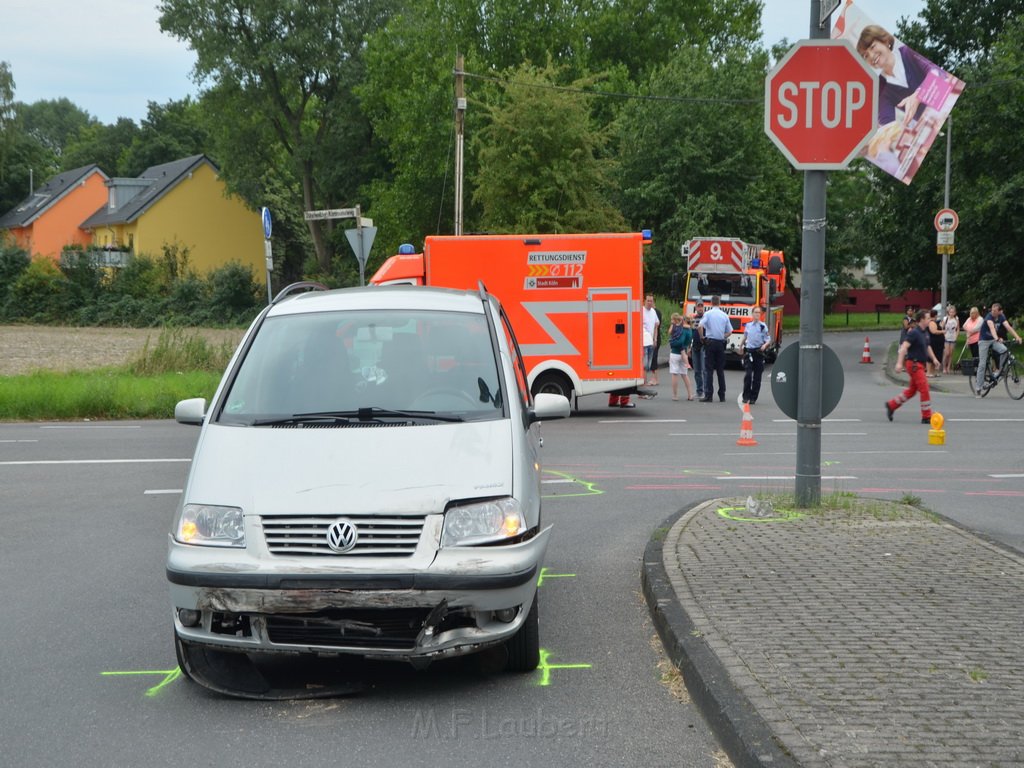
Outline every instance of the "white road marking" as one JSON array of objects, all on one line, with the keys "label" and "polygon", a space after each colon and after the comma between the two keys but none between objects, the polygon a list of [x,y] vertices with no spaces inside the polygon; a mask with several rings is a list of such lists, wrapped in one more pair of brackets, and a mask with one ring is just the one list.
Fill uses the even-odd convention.
[{"label": "white road marking", "polygon": [[105,464],[162,463],[171,463],[190,462],[192,459],[184,458],[172,458],[168,459],[110,459],[104,460],[100,459],[86,460],[82,459],[72,460],[42,460],[20,461],[0,461],[0,466],[48,465]]},{"label": "white road marking", "polygon": [[144,491],[144,495],[152,495],[175,494],[180,494],[182,491],[182,489],[154,489]]},{"label": "white road marking", "polygon": [[6,439],[4,440],[0,440],[0,443],[36,443],[40,441],[34,439]]},{"label": "white road marking", "polygon": [[41,429],[140,429],[141,425],[109,425],[87,424],[81,425],[45,425],[38,427]]},{"label": "white road marking", "polygon": [[[758,481],[775,480],[795,480],[795,475],[783,475],[743,476],[733,476],[723,476],[715,477],[715,479],[720,481],[729,480],[738,480],[749,481],[754,480]],[[821,480],[854,480],[859,478],[855,476],[821,476]]]},{"label": "white road marking", "polygon": [[[737,436],[737,432],[730,432],[726,433],[669,433],[669,436],[693,437],[698,436],[720,436],[724,437],[733,436]],[[826,436],[830,437],[837,436],[865,436],[869,433],[861,432],[823,432],[821,436]],[[795,433],[771,433],[759,432],[754,430],[754,438],[767,437],[793,437]]]},{"label": "white road marking", "polygon": [[1024,474],[990,474],[989,477],[997,479],[1017,479],[1024,478]]}]

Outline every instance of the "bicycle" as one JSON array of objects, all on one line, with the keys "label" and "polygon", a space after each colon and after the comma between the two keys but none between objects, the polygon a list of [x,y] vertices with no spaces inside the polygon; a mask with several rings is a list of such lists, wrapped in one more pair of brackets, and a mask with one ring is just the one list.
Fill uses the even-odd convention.
[{"label": "bicycle", "polygon": [[971,375],[969,380],[971,389],[974,394],[984,397],[1002,380],[1005,384],[1008,394],[1012,399],[1021,400],[1024,396],[1024,363],[1017,360],[1009,347],[1019,342],[1006,341],[1007,350],[1003,355],[1002,364],[997,363],[998,354],[991,350],[988,358],[984,380],[980,389],[978,389],[976,376]]}]

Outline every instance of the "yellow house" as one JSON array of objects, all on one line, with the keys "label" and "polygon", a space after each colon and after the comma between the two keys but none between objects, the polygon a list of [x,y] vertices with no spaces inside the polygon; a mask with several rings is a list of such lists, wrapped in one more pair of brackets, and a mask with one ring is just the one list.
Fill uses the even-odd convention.
[{"label": "yellow house", "polygon": [[237,197],[227,196],[217,168],[205,155],[199,155],[150,167],[137,178],[112,178],[107,181],[108,202],[82,223],[81,228],[91,233],[93,247],[159,257],[164,246],[176,246],[179,251],[188,248],[188,266],[201,275],[232,260],[250,266],[257,282],[265,276],[263,234],[260,214],[251,210]]}]

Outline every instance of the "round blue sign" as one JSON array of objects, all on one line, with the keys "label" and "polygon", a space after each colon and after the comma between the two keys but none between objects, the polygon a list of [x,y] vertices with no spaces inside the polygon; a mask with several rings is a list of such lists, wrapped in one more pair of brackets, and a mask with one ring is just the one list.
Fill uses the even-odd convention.
[{"label": "round blue sign", "polygon": [[272,217],[269,208],[264,207],[261,209],[262,223],[265,239],[271,239],[272,229]]}]

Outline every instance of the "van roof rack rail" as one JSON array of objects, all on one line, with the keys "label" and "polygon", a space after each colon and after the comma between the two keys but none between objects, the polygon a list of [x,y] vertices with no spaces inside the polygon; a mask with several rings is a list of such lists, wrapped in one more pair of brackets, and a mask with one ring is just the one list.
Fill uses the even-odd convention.
[{"label": "van roof rack rail", "polygon": [[313,291],[326,291],[330,289],[321,283],[313,281],[303,281],[293,283],[280,290],[271,303],[273,305],[293,295]]}]

